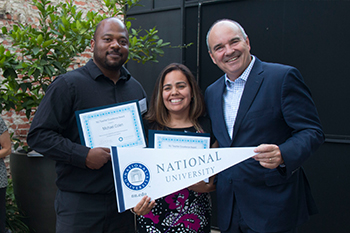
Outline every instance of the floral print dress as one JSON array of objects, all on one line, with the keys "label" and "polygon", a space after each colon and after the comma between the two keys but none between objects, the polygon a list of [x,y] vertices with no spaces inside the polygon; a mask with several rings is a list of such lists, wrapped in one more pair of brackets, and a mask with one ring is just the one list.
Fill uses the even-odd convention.
[{"label": "floral print dress", "polygon": [[[6,167],[4,162],[4,158],[0,158],[0,188],[4,188],[7,187],[8,183],[7,176]],[[4,121],[0,116],[0,135],[1,135],[6,131],[8,130]],[[0,144],[0,148],[1,150],[1,146]]]},{"label": "floral print dress", "polygon": [[139,232],[156,233],[181,233],[185,232],[192,233],[198,232],[199,233],[206,233],[210,232],[210,227],[211,205],[209,193],[199,193],[189,190],[186,188],[162,198],[156,200],[157,205],[153,208],[151,212],[143,216],[138,216],[138,224]]},{"label": "floral print dress", "polygon": [[[187,188],[158,199],[156,201],[156,205],[151,212],[143,216],[137,216],[138,233],[209,233],[211,225],[210,223],[211,213],[211,201],[209,193],[199,193],[189,190]],[[211,133],[210,121],[200,120],[201,126],[205,132]],[[188,128],[181,129],[166,128],[170,131],[180,131],[197,132],[193,126]],[[146,130],[148,125],[144,123]]]}]

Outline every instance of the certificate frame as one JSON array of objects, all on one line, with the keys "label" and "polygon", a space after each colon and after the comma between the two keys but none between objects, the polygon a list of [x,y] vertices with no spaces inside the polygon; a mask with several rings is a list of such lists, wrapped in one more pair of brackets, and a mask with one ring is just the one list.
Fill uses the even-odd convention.
[{"label": "certificate frame", "polygon": [[[160,146],[159,144],[165,141],[174,140],[174,143],[179,143],[186,144],[195,143],[199,144],[202,143],[204,148],[202,149],[209,149],[210,147],[210,134],[208,133],[199,133],[189,132],[169,131],[153,130],[149,130],[148,136],[149,140],[149,148],[164,149],[161,144]],[[209,138],[209,141],[204,142],[205,138]],[[155,143],[157,143],[157,146],[155,146]],[[178,140],[180,141],[175,141]]]},{"label": "certificate frame", "polygon": [[[143,123],[138,100],[133,100],[125,102],[119,103],[81,110],[75,112],[81,144],[91,148],[102,146],[103,147],[109,147],[114,146],[127,147],[140,146],[145,147],[146,143]],[[106,144],[97,143],[96,135],[97,133],[96,126],[98,121],[104,123],[101,123],[103,130],[107,129],[115,133],[110,133],[110,139],[114,142],[106,142]],[[123,133],[116,133],[113,128],[124,127],[124,133],[129,130],[128,138],[132,138],[132,140],[124,140]],[[114,121],[120,123],[113,125],[106,125],[107,120],[109,124]],[[129,127],[123,126],[123,122],[127,122]],[[127,119],[122,115],[127,113],[129,118]],[[117,138],[112,138],[117,135],[120,136]],[[130,135],[130,132],[134,133],[134,135]],[[121,117],[126,119],[117,119]]]}]

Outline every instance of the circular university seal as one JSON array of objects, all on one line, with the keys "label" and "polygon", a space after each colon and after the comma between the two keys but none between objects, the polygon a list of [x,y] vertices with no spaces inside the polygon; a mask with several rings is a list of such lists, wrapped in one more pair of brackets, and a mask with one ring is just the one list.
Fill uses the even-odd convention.
[{"label": "circular university seal", "polygon": [[123,173],[123,180],[125,184],[129,189],[134,190],[141,190],[147,186],[150,180],[150,175],[149,171],[146,166],[140,163],[132,163],[126,167]]}]

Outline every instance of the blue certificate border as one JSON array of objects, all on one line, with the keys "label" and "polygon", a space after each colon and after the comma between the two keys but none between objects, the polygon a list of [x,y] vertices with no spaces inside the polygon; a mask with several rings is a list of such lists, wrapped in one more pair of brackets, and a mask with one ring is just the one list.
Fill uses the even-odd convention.
[{"label": "blue certificate border", "polygon": [[[180,142],[187,143],[199,142],[203,142],[202,136],[203,137],[209,137],[210,139],[210,134],[208,133],[201,133],[187,132],[169,131],[153,130],[149,130],[148,136],[149,142],[149,148],[155,148],[155,134],[162,134],[165,136],[160,139],[165,141],[168,140],[175,140],[173,139],[169,139],[168,135],[178,135],[183,136],[183,137]],[[197,139],[186,139],[186,136],[197,137],[199,138]],[[209,149],[210,147],[210,141],[209,139],[209,144],[204,146],[205,148],[203,149]],[[174,141],[177,142],[179,141]]]},{"label": "blue certificate border", "polygon": [[[129,101],[115,104],[92,108],[81,110],[75,112],[77,123],[80,138],[81,142],[82,145],[86,146],[86,140],[89,140],[92,147],[93,148],[92,138],[90,133],[88,133],[89,137],[88,139],[84,138],[84,132],[83,134],[82,124],[87,124],[88,126],[88,121],[89,121],[95,117],[99,117],[100,115],[101,114],[90,115],[83,119],[83,122],[80,121],[80,114],[101,110],[105,109],[107,112],[102,114],[109,114],[113,113],[114,110],[108,113],[108,109],[111,108],[111,110],[115,107],[126,105],[131,103],[135,103],[137,112],[132,110],[132,114],[134,118],[133,120],[136,125],[136,120],[138,116],[139,118],[142,132],[138,132],[137,133],[138,140],[135,145],[143,144],[143,142],[146,142],[145,137],[143,122],[142,118],[140,113],[139,100],[131,100],[133,101]],[[123,145],[127,147],[130,146],[136,146],[134,145],[125,144],[127,145]],[[129,109],[120,109],[122,110],[117,110],[120,111],[125,111]],[[143,134],[143,137],[141,137],[141,133]]]}]

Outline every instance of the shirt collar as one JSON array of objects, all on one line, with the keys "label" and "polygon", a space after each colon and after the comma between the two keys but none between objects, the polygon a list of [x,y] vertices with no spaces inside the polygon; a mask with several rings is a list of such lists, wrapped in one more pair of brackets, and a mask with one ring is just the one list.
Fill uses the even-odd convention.
[{"label": "shirt collar", "polygon": [[126,81],[130,79],[131,75],[127,69],[123,66],[122,65],[120,72],[121,70],[120,78],[118,79],[121,79],[126,80]]},{"label": "shirt collar", "polygon": [[230,80],[227,75],[226,73],[225,76],[225,82],[226,86],[233,84],[234,82],[240,79],[241,80],[245,82],[246,82],[251,71],[256,59],[255,56],[251,55],[252,59],[250,63],[243,73],[234,81]]},{"label": "shirt collar", "polygon": [[[86,65],[87,69],[88,69],[91,76],[95,81],[99,76],[104,76],[102,72],[98,67],[93,61],[91,58]],[[127,69],[123,66],[122,66],[120,70],[120,80],[126,80],[126,81],[130,79],[131,75]]]}]

